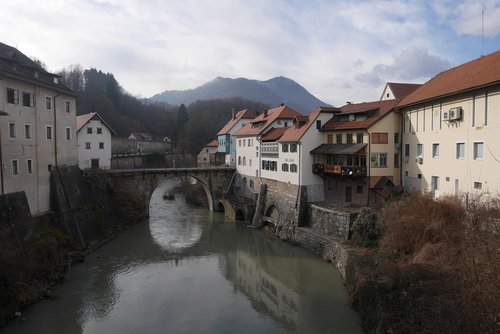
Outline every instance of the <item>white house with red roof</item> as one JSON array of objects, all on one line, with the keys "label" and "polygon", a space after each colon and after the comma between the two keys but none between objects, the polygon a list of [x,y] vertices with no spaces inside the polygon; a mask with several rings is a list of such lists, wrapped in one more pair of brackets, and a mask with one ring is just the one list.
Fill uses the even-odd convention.
[{"label": "white house with red roof", "polygon": [[402,164],[403,185],[409,190],[430,191],[436,197],[447,195],[461,196],[463,194],[487,195],[496,197],[500,195],[500,52],[498,51],[440,73],[402,100],[397,107],[402,114],[403,120],[402,136],[404,147],[404,156]]},{"label": "white house with red roof", "polygon": [[205,145],[202,149],[197,156],[197,165],[199,168],[203,168],[215,166],[219,166],[224,165],[225,154],[218,152],[218,141],[214,139]]},{"label": "white house with red roof", "polygon": [[255,113],[248,109],[245,109],[237,112],[233,109],[231,118],[221,130],[217,133],[218,147],[218,152],[225,154],[225,164],[229,166],[236,166],[236,150],[235,139],[233,134],[239,130],[245,125],[257,116]]},{"label": "white house with red roof", "polygon": [[78,164],[81,170],[90,169],[111,169],[111,154],[112,150],[111,145],[111,137],[117,133],[96,113],[89,113],[77,117],[77,135],[78,157]]}]

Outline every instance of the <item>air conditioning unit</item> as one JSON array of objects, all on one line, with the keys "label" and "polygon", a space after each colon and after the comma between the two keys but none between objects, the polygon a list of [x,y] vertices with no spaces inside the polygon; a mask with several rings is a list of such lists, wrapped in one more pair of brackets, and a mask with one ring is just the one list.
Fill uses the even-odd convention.
[{"label": "air conditioning unit", "polygon": [[422,164],[423,162],[423,157],[421,156],[417,156],[415,160],[418,164]]},{"label": "air conditioning unit", "polygon": [[454,107],[456,108],[451,108],[449,111],[449,119],[452,120],[459,120],[462,118],[463,114],[462,108],[460,107]]},{"label": "air conditioning unit", "polygon": [[443,112],[442,115],[442,119],[446,121],[450,119],[449,117],[449,113],[447,112]]}]

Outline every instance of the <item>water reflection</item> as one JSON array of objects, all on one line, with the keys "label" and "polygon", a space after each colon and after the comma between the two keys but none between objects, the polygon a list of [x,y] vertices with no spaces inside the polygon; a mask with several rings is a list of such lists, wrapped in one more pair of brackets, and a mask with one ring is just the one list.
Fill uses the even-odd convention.
[{"label": "water reflection", "polygon": [[180,251],[197,243],[201,237],[203,220],[201,215],[197,214],[198,210],[194,210],[186,204],[183,198],[178,196],[172,200],[165,201],[162,196],[166,193],[173,193],[173,188],[179,185],[179,180],[166,180],[158,186],[152,195],[150,203],[150,217],[149,222],[151,235],[155,243],[167,251],[176,252]]}]

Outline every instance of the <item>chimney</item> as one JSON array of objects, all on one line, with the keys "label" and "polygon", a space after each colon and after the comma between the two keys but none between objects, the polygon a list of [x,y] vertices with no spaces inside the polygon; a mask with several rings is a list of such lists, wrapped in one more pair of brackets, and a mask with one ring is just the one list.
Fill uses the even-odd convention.
[{"label": "chimney", "polygon": [[268,115],[268,111],[266,108],[263,112],[264,116],[265,119]]},{"label": "chimney", "polygon": [[284,104],[286,103],[282,102],[280,103],[280,107],[282,107],[286,105]]},{"label": "chimney", "polygon": [[236,119],[236,112],[234,108],[232,110],[232,118],[233,120]]}]

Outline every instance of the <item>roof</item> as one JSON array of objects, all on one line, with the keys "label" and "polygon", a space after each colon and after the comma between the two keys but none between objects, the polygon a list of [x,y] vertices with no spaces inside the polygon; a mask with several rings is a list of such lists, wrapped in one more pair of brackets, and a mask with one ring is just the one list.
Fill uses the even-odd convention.
[{"label": "roof", "polygon": [[356,143],[354,144],[322,144],[314,149],[309,153],[313,154],[354,154],[360,151],[368,145],[365,143]]},{"label": "roof", "polygon": [[402,83],[398,83],[388,82],[385,86],[389,86],[395,98],[400,99],[401,99],[407,96],[413,92],[421,86],[422,86],[422,84]]},{"label": "roof", "polygon": [[259,115],[240,129],[234,134],[235,136],[256,135],[264,133],[267,128],[277,119],[292,119],[297,116],[301,116],[301,114],[286,105],[282,105],[282,106],[265,111]]},{"label": "roof", "polygon": [[307,116],[296,116],[294,119],[294,126],[290,127],[279,140],[279,142],[286,142],[299,141],[306,132],[315,122],[318,117],[321,113],[334,113],[340,110],[337,108],[331,108],[319,107],[314,110]]},{"label": "roof", "polygon": [[397,107],[403,107],[451,95],[457,94],[474,89],[500,83],[500,50],[490,54],[440,73],[402,100]]},{"label": "roof", "polygon": [[131,133],[131,135],[129,137],[133,135],[137,140],[153,140],[153,136],[151,134],[147,133]]},{"label": "roof", "polygon": [[284,133],[290,128],[287,127],[281,127],[277,128],[271,128],[267,133],[262,136],[261,141],[265,142],[276,141],[280,138],[281,138]]},{"label": "roof", "polygon": [[100,120],[110,131],[112,135],[116,135],[116,132],[104,121],[100,115],[94,112],[92,113],[81,115],[76,117],[76,124],[77,132],[83,127],[91,120]]},{"label": "roof", "polygon": [[248,109],[244,109],[244,110],[239,111],[232,116],[231,120],[229,120],[226,124],[217,134],[218,135],[223,135],[228,133],[239,120],[244,119],[253,119],[258,116],[255,113]]},{"label": "roof", "polygon": [[209,143],[204,146],[206,147],[218,147],[218,143],[217,139],[215,139],[209,142]]},{"label": "roof", "polygon": [[[391,100],[373,101],[354,104],[346,104],[340,108],[341,112],[337,114],[322,127],[322,131],[342,130],[351,129],[367,129],[390,112],[396,106],[400,99],[393,99]],[[366,112],[369,111],[373,111],[373,113],[364,120],[344,121],[339,121],[338,116],[349,114]]]},{"label": "roof", "polygon": [[74,92],[59,81],[59,75],[50,73],[21,52],[15,48],[0,42],[0,74],[9,77],[26,82],[36,84],[50,88],[68,95],[74,96]]}]

